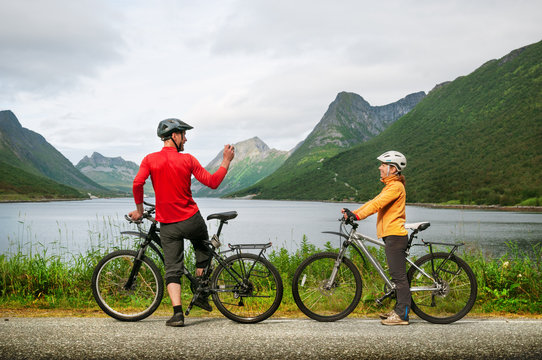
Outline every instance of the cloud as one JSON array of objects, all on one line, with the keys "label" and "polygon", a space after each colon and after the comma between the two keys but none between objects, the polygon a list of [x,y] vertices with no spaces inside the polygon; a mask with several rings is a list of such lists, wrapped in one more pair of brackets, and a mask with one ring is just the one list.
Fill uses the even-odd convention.
[{"label": "cloud", "polygon": [[5,96],[18,92],[31,92],[49,94],[66,91],[76,85],[81,77],[93,77],[103,66],[120,59],[123,41],[114,25],[114,18],[120,15],[106,5],[106,1],[83,0],[79,1],[62,0],[42,1],[19,0],[19,1],[0,1],[0,78],[2,82],[1,96]]},{"label": "cloud", "polygon": [[506,1],[502,0],[459,1],[395,0],[380,2],[357,0],[323,1],[300,0],[296,1],[232,0],[197,2],[188,0],[126,1],[86,0],[74,2],[57,0],[44,2],[22,0],[0,2],[0,108],[13,110],[24,126],[40,133],[74,162],[94,151],[139,162],[146,153],[159,149],[160,144],[155,134],[157,122],[168,117],[179,117],[194,126],[186,147],[204,163],[212,159],[225,143],[235,143],[257,135],[270,146],[283,150],[290,150],[311,131],[340,91],[350,91],[361,95],[373,106],[394,102],[413,92],[431,90],[434,85],[469,73],[490,59],[500,57],[512,50],[540,40],[542,2],[533,0]]}]

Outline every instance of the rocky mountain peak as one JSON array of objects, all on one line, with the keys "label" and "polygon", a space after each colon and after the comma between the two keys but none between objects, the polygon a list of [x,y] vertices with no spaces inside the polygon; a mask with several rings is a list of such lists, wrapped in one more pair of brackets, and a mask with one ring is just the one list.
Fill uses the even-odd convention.
[{"label": "rocky mountain peak", "polygon": [[[114,190],[126,193],[131,193],[132,182],[140,167],[134,162],[125,160],[121,157],[106,157],[95,151],[90,157],[86,156],[77,163],[76,168],[88,177],[100,184]],[[146,193],[150,192],[150,187],[146,185],[147,186]]]},{"label": "rocky mountain peak", "polygon": [[90,157],[86,156],[81,160],[80,160],[76,166],[77,168],[81,168],[87,166],[94,167],[103,166],[108,167],[123,166],[127,166],[129,162],[128,162],[121,157],[106,157],[95,151]]},{"label": "rocky mountain peak", "polygon": [[410,111],[415,105],[425,97],[425,93],[421,92],[413,93],[398,101],[384,106],[372,106],[358,94],[347,92],[340,92],[335,99],[329,106],[328,109],[320,121],[306,139],[304,145],[310,148],[318,148],[329,144],[339,148],[346,148],[363,142],[377,135],[393,122]]},{"label": "rocky mountain peak", "polygon": [[243,141],[239,142],[234,145],[236,150],[236,157],[244,158],[245,157],[252,157],[259,156],[264,153],[270,150],[267,144],[263,142],[260,138],[256,136],[250,139]]},{"label": "rocky mountain peak", "polygon": [[[275,171],[289,156],[289,152],[272,149],[258,137],[255,137],[233,144],[235,148],[235,157],[231,164],[227,175],[224,181],[217,190],[210,190],[194,180],[192,188],[194,196],[220,196],[240,189],[251,185]],[[216,156],[205,168],[211,172],[216,171],[220,165],[223,159],[222,150]]]}]

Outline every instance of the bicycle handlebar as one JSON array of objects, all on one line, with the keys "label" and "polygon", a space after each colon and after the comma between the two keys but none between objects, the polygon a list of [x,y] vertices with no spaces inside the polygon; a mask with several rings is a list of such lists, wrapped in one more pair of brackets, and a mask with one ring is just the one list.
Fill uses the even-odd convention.
[{"label": "bicycle handlebar", "polygon": [[131,223],[141,224],[143,219],[148,219],[152,221],[154,220],[152,214],[155,213],[155,205],[151,203],[144,201],[143,203],[148,206],[150,206],[146,209],[145,209],[142,215],[142,218],[138,220],[133,220],[131,217],[126,214],[124,216],[127,221]]},{"label": "bicycle handlebar", "polygon": [[343,217],[341,218],[338,219],[338,220],[343,226],[345,225],[349,225],[353,227],[355,231],[358,227],[360,225],[354,222],[355,220],[351,218],[346,219]]}]

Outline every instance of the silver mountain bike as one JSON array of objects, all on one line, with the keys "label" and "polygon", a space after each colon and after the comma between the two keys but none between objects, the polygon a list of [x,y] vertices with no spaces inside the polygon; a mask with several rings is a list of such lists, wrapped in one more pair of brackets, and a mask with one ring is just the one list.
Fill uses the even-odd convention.
[{"label": "silver mountain bike", "polygon": [[[301,311],[310,318],[320,321],[336,321],[349,315],[359,303],[362,293],[362,279],[357,266],[346,256],[351,247],[356,251],[374,267],[385,283],[385,294],[375,302],[380,306],[387,297],[395,297],[395,286],[387,275],[383,267],[369,251],[366,242],[385,247],[384,241],[373,239],[356,231],[358,225],[351,219],[338,219],[341,221],[340,232],[323,232],[340,236],[343,241],[338,252],[325,252],[314,254],[303,261],[296,270],[293,278],[292,291],[295,302]],[[455,254],[458,249],[463,243],[452,244],[422,241],[416,245],[429,247],[429,253],[414,261],[407,257],[410,267],[407,273],[412,297],[412,311],[421,318],[432,323],[446,324],[454,322],[464,317],[474,305],[477,295],[477,283],[475,275],[467,263]],[[406,229],[411,230],[407,250],[407,256],[417,234],[430,226],[429,221],[405,225]],[[451,247],[450,252],[433,252],[434,245],[445,245]]]}]

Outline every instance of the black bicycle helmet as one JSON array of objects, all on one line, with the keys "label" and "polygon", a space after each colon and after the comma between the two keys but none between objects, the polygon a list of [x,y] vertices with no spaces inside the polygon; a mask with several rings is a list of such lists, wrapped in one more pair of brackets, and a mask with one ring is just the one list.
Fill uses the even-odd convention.
[{"label": "black bicycle helmet", "polygon": [[193,129],[193,127],[178,119],[174,118],[167,118],[169,119],[162,120],[159,124],[157,130],[157,134],[162,140],[166,140],[170,139],[172,134],[175,132],[179,132],[188,130]]}]

